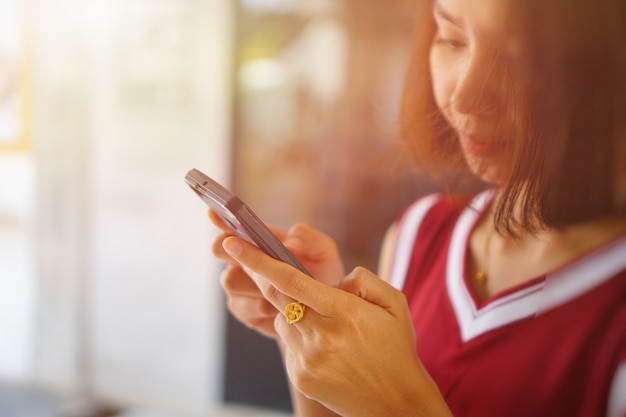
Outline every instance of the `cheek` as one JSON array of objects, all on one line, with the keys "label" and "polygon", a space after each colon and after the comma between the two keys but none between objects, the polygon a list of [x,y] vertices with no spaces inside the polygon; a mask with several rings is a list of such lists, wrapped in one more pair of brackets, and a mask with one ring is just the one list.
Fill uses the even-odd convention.
[{"label": "cheek", "polygon": [[442,110],[444,114],[448,114],[446,110],[449,106],[451,97],[454,90],[452,79],[450,72],[443,63],[441,58],[437,52],[431,49],[429,60],[430,64],[430,70],[433,93],[436,105]]}]

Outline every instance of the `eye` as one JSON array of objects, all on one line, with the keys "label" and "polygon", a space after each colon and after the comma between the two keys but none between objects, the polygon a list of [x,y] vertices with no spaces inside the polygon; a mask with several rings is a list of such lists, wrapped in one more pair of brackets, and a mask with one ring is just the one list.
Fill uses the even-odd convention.
[{"label": "eye", "polygon": [[466,47],[468,39],[467,34],[464,29],[455,24],[449,22],[448,20],[435,16],[435,28],[436,26],[435,35],[433,41],[433,45],[440,45],[450,50],[457,50]]},{"label": "eye", "polygon": [[437,36],[435,39],[435,44],[437,44],[445,46],[453,50],[460,49],[466,46],[464,42],[450,38],[440,37],[442,36]]}]

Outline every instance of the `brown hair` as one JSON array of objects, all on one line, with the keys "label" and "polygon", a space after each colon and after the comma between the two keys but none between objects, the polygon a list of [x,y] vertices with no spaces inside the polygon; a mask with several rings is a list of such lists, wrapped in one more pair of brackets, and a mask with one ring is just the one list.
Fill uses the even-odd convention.
[{"label": "brown hair", "polygon": [[[506,24],[501,46],[514,62],[511,66],[516,88],[523,93],[524,109],[520,109],[520,118],[530,121],[516,142],[513,172],[509,182],[502,187],[495,217],[497,227],[513,235],[522,230],[536,232],[543,228],[559,228],[609,215],[625,215],[626,209],[626,3],[622,0],[525,0],[510,2],[509,14],[516,17]],[[468,186],[467,181],[458,182],[468,172],[454,133],[437,108],[432,91],[428,56],[435,29],[431,11],[432,0],[418,1],[417,23],[399,119],[401,136],[413,161],[425,168],[453,194],[460,195],[475,192],[481,184],[477,179]]]}]

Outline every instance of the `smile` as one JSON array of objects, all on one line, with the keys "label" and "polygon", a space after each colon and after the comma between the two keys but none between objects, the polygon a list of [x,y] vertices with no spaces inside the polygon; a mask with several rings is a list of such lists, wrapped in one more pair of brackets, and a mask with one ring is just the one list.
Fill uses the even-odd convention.
[{"label": "smile", "polygon": [[502,154],[506,147],[506,142],[502,141],[486,140],[482,140],[470,135],[463,133],[459,133],[459,138],[462,148],[466,150],[469,153],[477,157],[493,157]]}]

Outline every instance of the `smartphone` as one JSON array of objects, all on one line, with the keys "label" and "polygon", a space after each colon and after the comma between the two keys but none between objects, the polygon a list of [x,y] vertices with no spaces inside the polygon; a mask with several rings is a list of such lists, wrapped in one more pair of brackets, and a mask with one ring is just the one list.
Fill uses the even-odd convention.
[{"label": "smartphone", "polygon": [[307,275],[311,275],[259,218],[243,201],[226,188],[197,169],[192,169],[185,175],[185,181],[191,188],[220,218],[227,227],[237,236],[257,246],[270,256],[291,265]]}]

